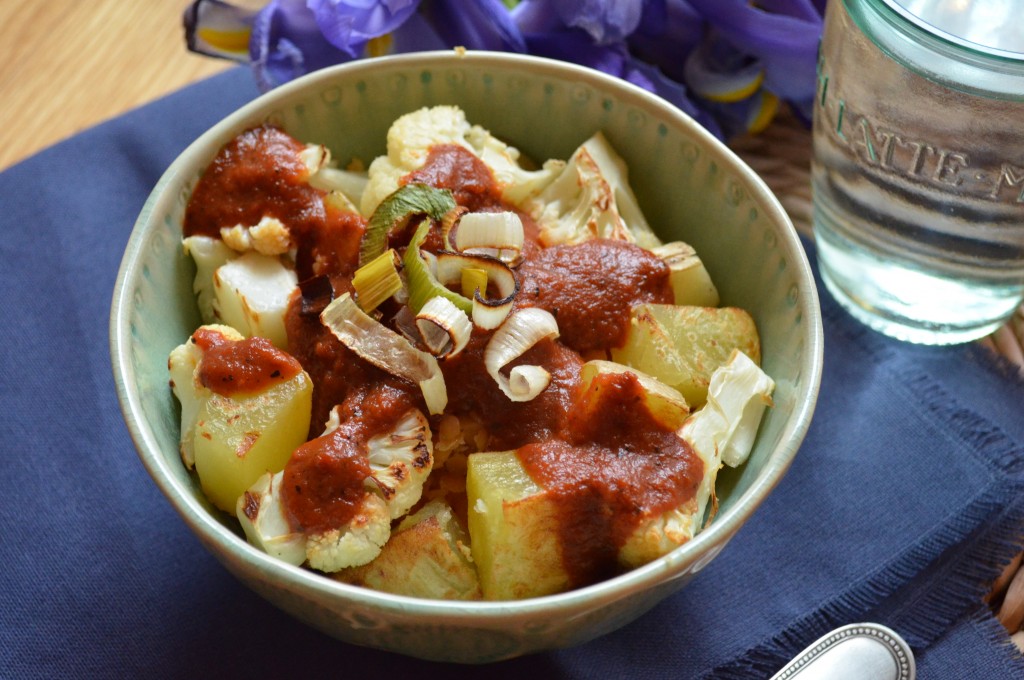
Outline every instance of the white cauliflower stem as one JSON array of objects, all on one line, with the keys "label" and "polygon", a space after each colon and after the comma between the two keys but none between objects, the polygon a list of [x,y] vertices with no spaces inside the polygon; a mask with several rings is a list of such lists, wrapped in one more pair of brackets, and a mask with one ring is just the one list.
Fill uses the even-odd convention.
[{"label": "white cauliflower stem", "polygon": [[282,506],[279,492],[283,476],[282,471],[275,474],[267,473],[258,479],[238,500],[236,507],[236,515],[249,542],[270,555],[297,566],[306,562],[306,548],[307,540],[305,535],[292,529]]},{"label": "white cauliflower stem", "polygon": [[291,294],[298,282],[295,272],[285,267],[279,259],[254,252],[249,252],[224,264],[215,271],[213,278],[215,297],[214,312],[222,322],[235,328],[248,337],[257,336],[266,338],[279,348],[287,347],[287,337],[284,320]]},{"label": "white cauliflower stem", "polygon": [[214,323],[217,318],[214,307],[216,298],[213,280],[215,271],[230,260],[237,257],[237,253],[229,247],[221,240],[203,236],[191,236],[184,239],[182,243],[185,254],[191,256],[196,265],[196,273],[193,284],[193,291],[197,297],[197,303],[203,323]]}]

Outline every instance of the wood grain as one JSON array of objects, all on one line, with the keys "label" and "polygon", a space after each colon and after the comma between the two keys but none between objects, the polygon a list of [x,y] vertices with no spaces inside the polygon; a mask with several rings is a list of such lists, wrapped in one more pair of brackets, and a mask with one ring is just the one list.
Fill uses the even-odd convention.
[{"label": "wood grain", "polygon": [[231,63],[191,54],[185,47],[181,17],[188,0],[45,0],[38,2],[17,2],[6,0],[0,3],[0,170],[39,150],[95,124],[228,67]]}]

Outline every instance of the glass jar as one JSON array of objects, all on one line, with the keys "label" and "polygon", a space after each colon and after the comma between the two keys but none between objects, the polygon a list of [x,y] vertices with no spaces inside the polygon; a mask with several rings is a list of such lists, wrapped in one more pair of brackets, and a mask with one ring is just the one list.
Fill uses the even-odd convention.
[{"label": "glass jar", "polygon": [[[846,309],[874,329],[903,340],[931,344],[959,343],[985,336],[1003,323],[1024,298],[1024,38],[1017,0],[832,0],[827,8],[818,66],[818,87],[813,130],[814,157],[812,171],[815,234],[820,272],[827,288]],[[992,13],[1006,13],[1001,25]]]}]

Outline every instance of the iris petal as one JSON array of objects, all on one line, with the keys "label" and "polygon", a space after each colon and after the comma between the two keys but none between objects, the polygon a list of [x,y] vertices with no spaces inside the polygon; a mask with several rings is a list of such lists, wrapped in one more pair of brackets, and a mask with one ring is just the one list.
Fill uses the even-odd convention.
[{"label": "iris petal", "polygon": [[597,45],[608,45],[620,42],[635,31],[640,22],[644,4],[643,0],[562,0],[554,4],[557,12],[566,26],[583,30],[592,38]]},{"label": "iris petal", "polygon": [[351,60],[353,56],[329,43],[320,31],[312,11],[307,8],[303,0],[272,0],[259,12],[254,21],[250,45],[250,59],[258,87],[263,91],[267,91],[278,85],[315,70]]},{"label": "iris petal", "polygon": [[500,51],[526,52],[526,45],[521,33],[502,0],[430,0],[423,4],[421,13],[445,43],[450,46],[462,46],[470,49]]},{"label": "iris petal", "polygon": [[808,2],[773,0],[767,4],[783,9],[798,10],[800,17],[773,13],[751,5],[744,0],[689,0],[690,4],[701,12],[720,34],[739,49],[760,59],[765,69],[765,87],[785,99],[801,101],[812,98],[816,87],[815,74],[817,49],[821,28],[821,17],[811,18],[814,7]]},{"label": "iris petal", "polygon": [[635,33],[628,38],[628,44],[631,52],[640,59],[658,67],[670,78],[682,82],[684,78],[684,65],[686,57],[700,43],[706,29],[703,17],[685,0],[663,0],[646,5],[641,22]]},{"label": "iris petal", "polygon": [[390,33],[399,27],[417,10],[420,0],[307,0],[307,5],[315,17],[316,22],[323,35],[331,44],[354,57],[360,56],[369,40]]}]

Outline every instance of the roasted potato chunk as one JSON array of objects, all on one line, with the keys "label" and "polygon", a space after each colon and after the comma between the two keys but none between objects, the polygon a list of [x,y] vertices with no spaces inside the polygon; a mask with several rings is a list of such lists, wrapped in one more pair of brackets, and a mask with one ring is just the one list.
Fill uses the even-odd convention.
[{"label": "roasted potato chunk", "polygon": [[633,309],[630,329],[623,347],[611,350],[613,360],[647,373],[680,392],[693,411],[699,408],[706,402],[711,375],[720,366],[726,363],[734,350],[740,350],[756,363],[760,364],[760,341],[754,321],[746,311],[733,307],[720,308],[651,304],[640,304]]}]

